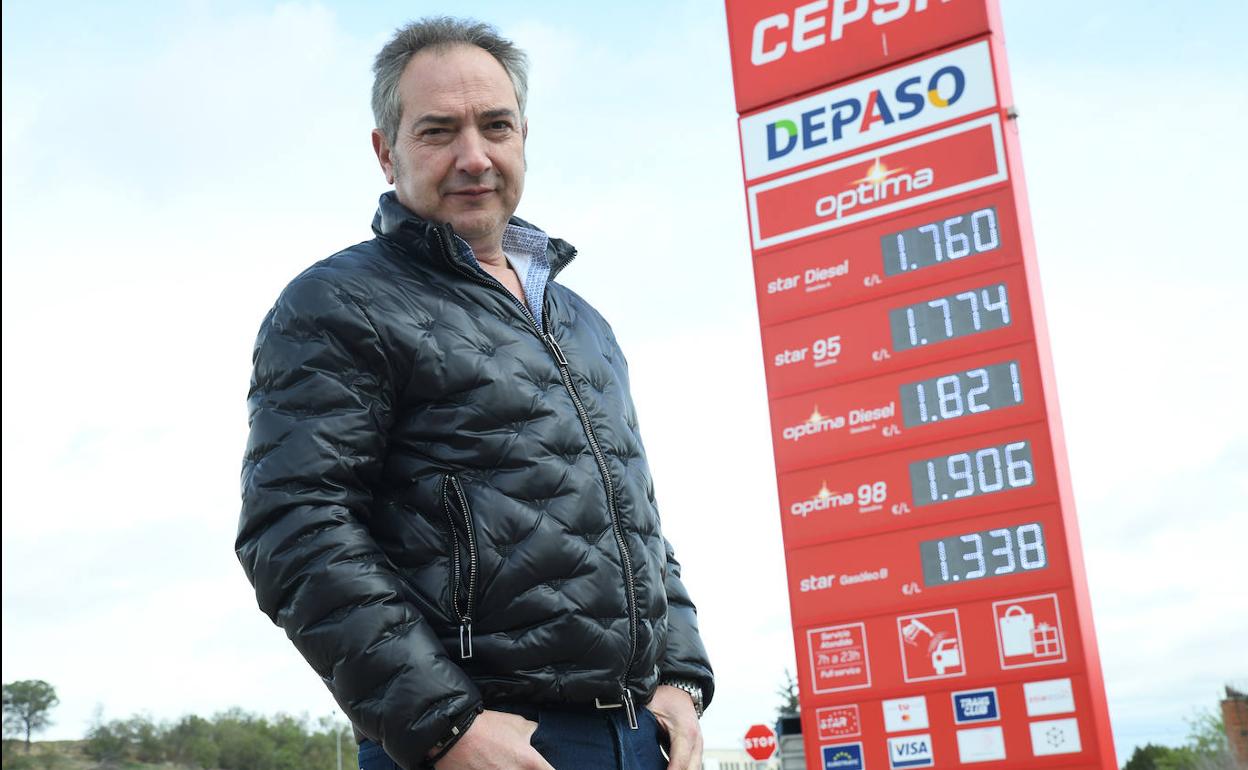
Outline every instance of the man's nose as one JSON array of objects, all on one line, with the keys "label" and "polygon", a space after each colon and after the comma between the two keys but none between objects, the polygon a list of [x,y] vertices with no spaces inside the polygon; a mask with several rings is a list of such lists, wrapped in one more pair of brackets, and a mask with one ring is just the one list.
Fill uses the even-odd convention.
[{"label": "man's nose", "polygon": [[492,167],[492,163],[487,152],[487,145],[485,139],[479,131],[472,129],[461,132],[458,138],[459,145],[456,160],[457,170],[475,177],[482,175]]}]

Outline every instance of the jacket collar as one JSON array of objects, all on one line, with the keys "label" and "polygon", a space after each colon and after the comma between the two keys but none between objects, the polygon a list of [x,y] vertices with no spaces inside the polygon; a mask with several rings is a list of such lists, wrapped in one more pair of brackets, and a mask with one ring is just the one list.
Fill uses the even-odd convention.
[{"label": "jacket collar", "polygon": [[[453,231],[449,223],[435,223],[417,216],[399,202],[394,191],[388,191],[380,197],[377,211],[372,222],[373,232],[379,237],[393,241],[426,257],[448,259],[456,266],[472,268],[457,247]],[[577,250],[564,240],[551,237],[548,242],[547,253],[552,279],[576,256]],[[511,224],[536,230],[541,229],[514,215],[510,220]],[[447,244],[449,253],[442,252],[442,243]]]}]

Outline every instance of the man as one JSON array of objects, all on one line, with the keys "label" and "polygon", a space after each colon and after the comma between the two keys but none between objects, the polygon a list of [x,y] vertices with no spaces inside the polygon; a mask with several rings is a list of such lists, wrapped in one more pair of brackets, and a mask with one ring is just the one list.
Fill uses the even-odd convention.
[{"label": "man", "polygon": [[[249,404],[251,430],[243,472],[243,506],[236,549],[264,611],[281,626],[324,681],[360,733],[362,769],[389,768],[701,768],[700,711],[713,695],[712,673],[698,633],[695,614],[659,521],[621,353],[606,322],[582,298],[552,280],[576,250],[512,216],[525,185],[525,55],[485,25],[443,18],[425,20],[401,29],[375,60],[373,147],[393,192],[383,195],[373,225],[376,237],[313,265],[286,288],[259,330]],[[670,763],[658,752],[660,739],[669,744]]]}]

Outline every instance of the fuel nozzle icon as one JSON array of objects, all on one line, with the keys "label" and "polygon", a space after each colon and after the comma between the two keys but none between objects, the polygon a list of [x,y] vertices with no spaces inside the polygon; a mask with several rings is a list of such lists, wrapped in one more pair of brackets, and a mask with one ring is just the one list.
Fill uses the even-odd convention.
[{"label": "fuel nozzle icon", "polygon": [[934,637],[933,631],[926,625],[916,618],[912,618],[902,629],[902,637],[906,644],[913,646],[917,645],[920,633],[927,634],[928,637]]}]

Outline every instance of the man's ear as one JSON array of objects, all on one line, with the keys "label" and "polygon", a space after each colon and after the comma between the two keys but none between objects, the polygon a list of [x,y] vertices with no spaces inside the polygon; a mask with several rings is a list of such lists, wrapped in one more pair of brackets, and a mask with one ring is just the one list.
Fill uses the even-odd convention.
[{"label": "man's ear", "polygon": [[395,180],[394,173],[394,165],[389,144],[383,132],[379,129],[375,128],[372,132],[371,137],[373,148],[378,160],[380,166],[389,184],[394,184]]}]

